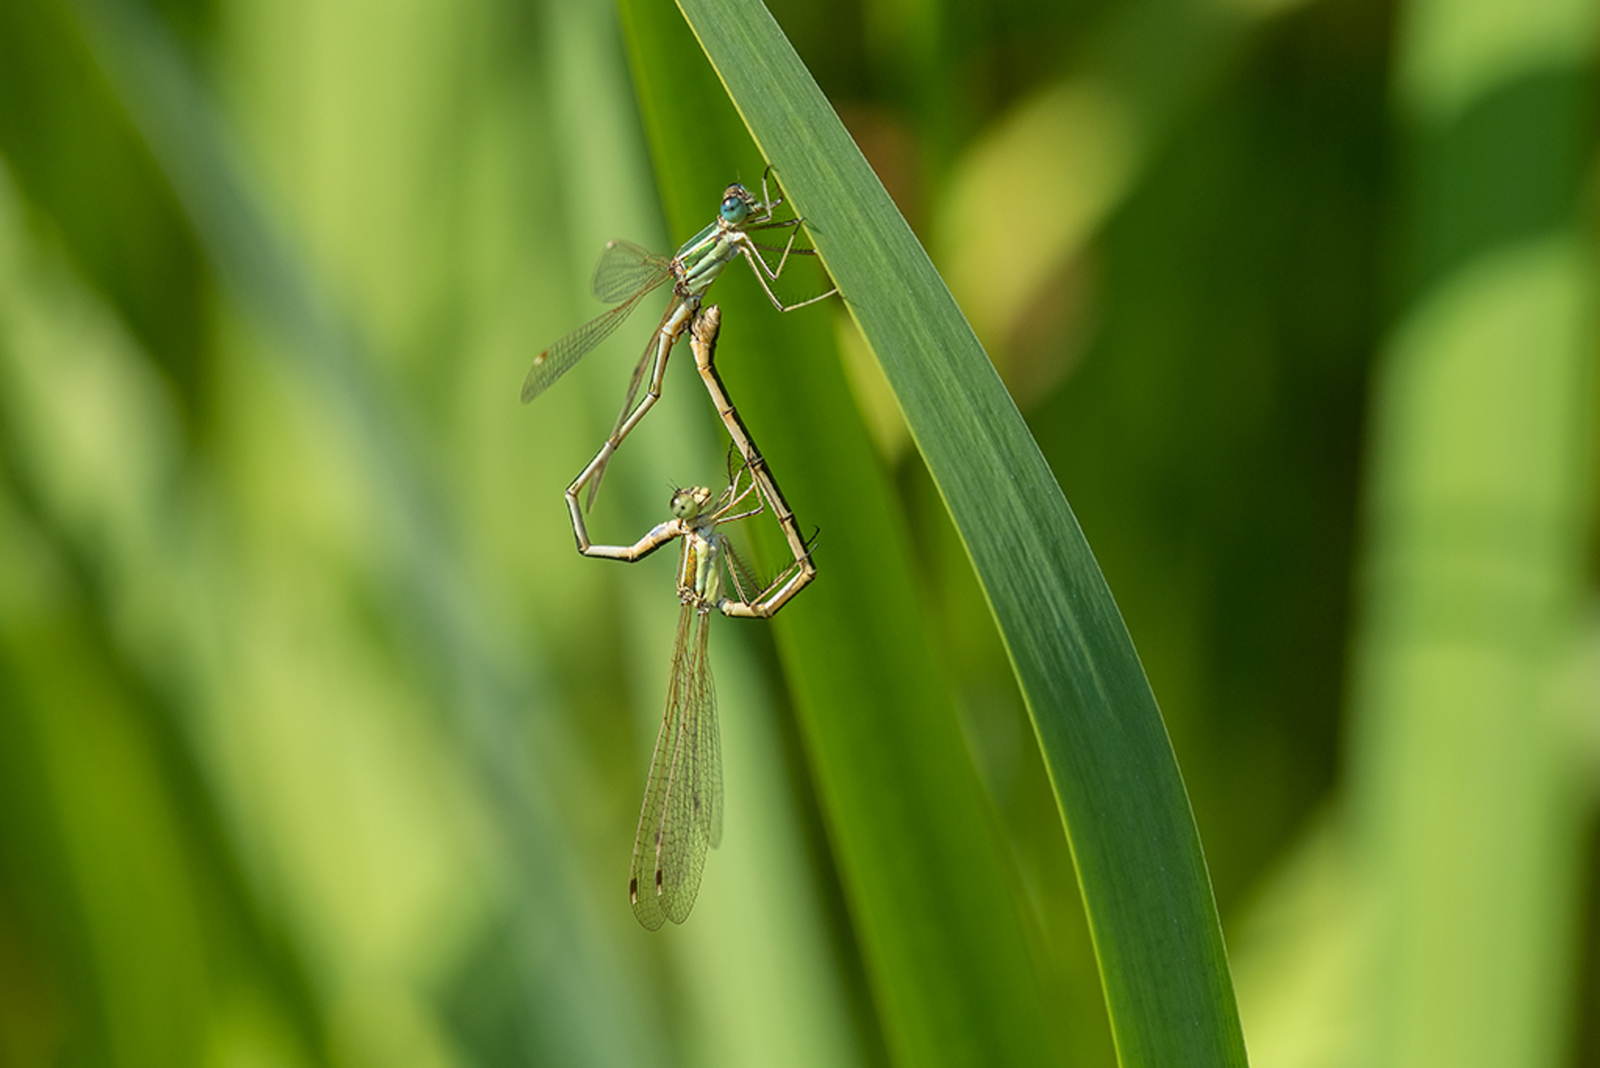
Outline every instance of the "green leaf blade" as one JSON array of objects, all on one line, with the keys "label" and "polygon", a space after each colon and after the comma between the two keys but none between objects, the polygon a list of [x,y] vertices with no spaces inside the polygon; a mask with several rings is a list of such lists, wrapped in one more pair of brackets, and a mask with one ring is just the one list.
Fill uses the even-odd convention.
[{"label": "green leaf blade", "polygon": [[1219,924],[1192,814],[1160,715],[1125,626],[1066,500],[1015,407],[937,272],[775,23],[759,4],[730,0],[681,0],[681,7],[759,146],[772,163],[899,400],[910,430],[966,544],[1000,628],[1035,725],[1077,863],[1122,1064],[1242,1064],[1246,1061]]}]

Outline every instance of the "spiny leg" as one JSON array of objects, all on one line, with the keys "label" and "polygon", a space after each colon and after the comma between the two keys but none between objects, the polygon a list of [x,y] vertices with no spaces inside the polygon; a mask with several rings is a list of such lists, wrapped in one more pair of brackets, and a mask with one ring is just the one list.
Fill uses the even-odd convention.
[{"label": "spiny leg", "polygon": [[[773,291],[763,272],[770,272],[765,262],[753,248],[754,242],[744,235],[740,235],[740,239],[735,241],[742,255],[750,262],[751,268],[762,288],[775,308],[781,312],[787,312],[799,309],[836,295],[839,291],[837,285],[823,293],[794,304],[786,305]],[[777,273],[771,273],[773,278],[777,278]]]},{"label": "spiny leg", "polygon": [[774,616],[815,577],[816,569],[810,558],[808,554],[795,562],[783,572],[758,596],[752,600],[740,601],[725,599],[718,606],[722,613],[731,618],[753,618],[766,619]]},{"label": "spiny leg", "polygon": [[767,277],[775,280],[780,276],[790,254],[817,255],[814,249],[793,249],[803,219],[794,218],[786,220],[749,226],[744,227],[745,234],[767,230],[788,228],[790,232],[784,246],[775,246],[763,245],[752,238],[748,239],[748,245],[756,249],[781,252],[777,267],[769,267],[763,257],[757,256],[761,268]]}]

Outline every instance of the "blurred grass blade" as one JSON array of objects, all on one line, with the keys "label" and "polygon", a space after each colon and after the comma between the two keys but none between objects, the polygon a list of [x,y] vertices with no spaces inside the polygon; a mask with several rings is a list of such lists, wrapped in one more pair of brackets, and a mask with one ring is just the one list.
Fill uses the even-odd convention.
[{"label": "blurred grass blade", "polygon": [[680,6],[758,145],[772,163],[898,398],[908,425],[961,533],[999,624],[1034,721],[1078,867],[1119,1054],[1123,1065],[1238,1065],[1245,1057],[1219,924],[1191,811],[1157,707],[1117,608],[1059,487],[1010,398],[927,257],[770,15],[756,0],[681,0]]},{"label": "blurred grass blade", "polygon": [[527,1029],[547,1055],[568,1063],[656,1063],[639,989],[596,919],[558,822],[548,778],[531,769],[517,740],[523,710],[537,685],[525,650],[512,651],[484,627],[476,588],[459,550],[438,485],[430,481],[399,402],[368,369],[372,365],[351,323],[328,303],[308,269],[276,232],[240,165],[224,118],[166,27],[140,4],[118,0],[75,0],[69,5],[83,36],[175,192],[204,252],[234,301],[284,344],[278,348],[338,411],[395,540],[391,580],[398,591],[396,613],[417,648],[430,652],[440,675],[438,699],[499,810],[512,815],[498,829],[516,847],[514,896],[522,902],[511,937],[522,994],[537,1013]]},{"label": "blurred grass blade", "polygon": [[1591,600],[1596,265],[1589,212],[1597,8],[1550,1],[1520,4],[1510,22],[1492,0],[1401,5],[1395,104],[1407,148],[1403,256],[1407,303],[1373,375],[1368,537],[1352,717],[1352,816],[1374,927],[1359,979],[1365,1064],[1542,1067],[1574,1062],[1566,1016],[1577,1001],[1575,951],[1582,941],[1583,831],[1593,800],[1576,771],[1572,674]]}]

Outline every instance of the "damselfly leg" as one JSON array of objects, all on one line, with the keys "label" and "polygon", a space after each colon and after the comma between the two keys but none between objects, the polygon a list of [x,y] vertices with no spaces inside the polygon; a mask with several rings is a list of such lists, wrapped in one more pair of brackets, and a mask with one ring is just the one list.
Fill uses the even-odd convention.
[{"label": "damselfly leg", "polygon": [[[736,182],[725,190],[717,218],[669,258],[652,254],[626,241],[609,242],[596,269],[591,288],[598,299],[616,306],[563,337],[536,357],[525,378],[520,398],[530,403],[620,325],[649,293],[671,280],[673,297],[634,369],[621,411],[605,444],[567,489],[568,500],[575,503],[587,486],[586,507],[591,507],[612,454],[659,398],[668,356],[698,311],[704,293],[733,259],[744,256],[770,300],[781,311],[795,310],[837,293],[837,287],[807,300],[787,306],[775,294],[768,282],[778,278],[791,254],[815,255],[814,250],[793,248],[802,219],[773,220],[773,209],[783,201],[770,198],[767,168],[760,200]],[[790,229],[788,240],[781,248],[756,244],[750,233],[782,228]],[[770,266],[760,252],[781,251],[777,267]],[[648,383],[642,400],[638,391]]]}]

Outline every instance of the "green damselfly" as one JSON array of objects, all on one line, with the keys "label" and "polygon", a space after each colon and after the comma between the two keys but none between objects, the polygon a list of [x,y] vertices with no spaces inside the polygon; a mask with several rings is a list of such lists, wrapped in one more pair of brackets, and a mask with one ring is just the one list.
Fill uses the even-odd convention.
[{"label": "green damselfly", "polygon": [[[759,199],[737,182],[725,189],[717,218],[670,257],[657,256],[629,242],[615,239],[605,247],[590,285],[596,298],[616,306],[561,338],[535,358],[522,386],[521,402],[530,403],[620,325],[649,293],[671,280],[672,298],[633,372],[621,412],[606,443],[565,492],[573,508],[583,487],[589,486],[587,505],[591,506],[608,461],[622,441],[659,398],[666,362],[673,345],[689,326],[699,308],[704,293],[732,260],[742,255],[778,311],[791,311],[834,295],[838,287],[790,306],[783,303],[768,284],[780,276],[790,255],[815,255],[814,250],[793,248],[802,218],[774,220],[773,211],[783,200],[771,198],[765,173]],[[781,246],[762,245],[749,236],[755,231],[789,229],[788,241]],[[768,264],[762,251],[781,253],[775,268]],[[635,406],[639,390],[649,377],[645,398]]]},{"label": "green damselfly", "polygon": [[758,593],[720,527],[759,514],[763,509],[760,492],[746,464],[730,473],[729,487],[715,500],[707,486],[674,490],[670,503],[673,518],[656,526],[644,538],[629,546],[584,545],[586,555],[636,562],[676,539],[683,542],[676,584],[681,605],[663,719],[653,753],[633,851],[629,890],[635,916],[646,929],[657,930],[667,918],[682,924],[697,897],[707,851],[720,843],[724,821],[720,739],[708,649],[709,621],[713,608],[730,617],[769,618],[777,613],[813,576],[808,554],[799,554],[791,566]]}]

